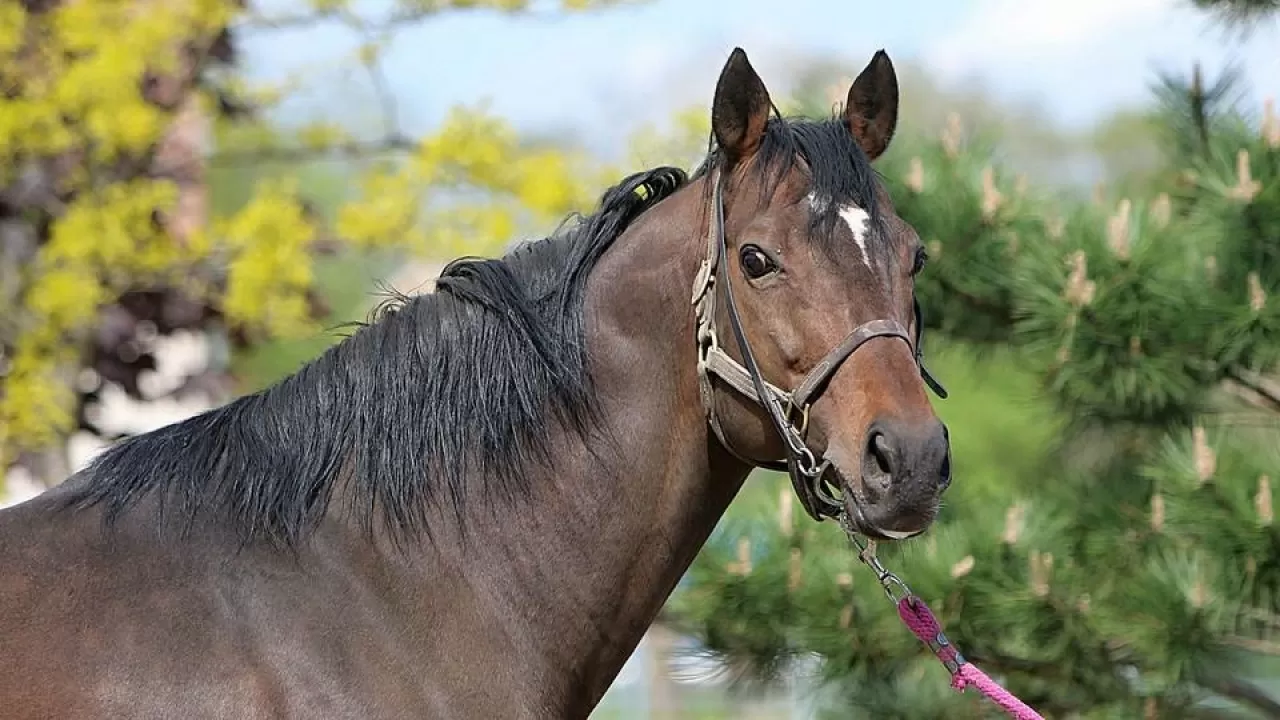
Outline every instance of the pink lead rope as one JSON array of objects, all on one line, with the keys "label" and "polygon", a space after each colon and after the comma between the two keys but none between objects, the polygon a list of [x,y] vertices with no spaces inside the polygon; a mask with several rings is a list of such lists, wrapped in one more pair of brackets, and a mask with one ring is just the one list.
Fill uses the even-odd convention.
[{"label": "pink lead rope", "polygon": [[1021,720],[1043,720],[1042,716],[995,682],[981,670],[967,661],[947,639],[934,615],[923,601],[911,594],[899,600],[897,606],[900,617],[910,630],[933,651],[952,675],[952,687],[961,692],[971,683],[985,696],[1012,716]]},{"label": "pink lead rope", "polygon": [[1043,720],[1042,716],[1006,690],[975,666],[967,661],[947,638],[935,616],[923,601],[911,592],[904,582],[881,564],[875,554],[875,542],[862,542],[845,514],[841,514],[837,519],[851,541],[859,550],[859,559],[872,569],[891,601],[895,602],[899,615],[905,624],[941,661],[952,676],[951,686],[962,693],[971,684],[991,701],[1019,720]]}]

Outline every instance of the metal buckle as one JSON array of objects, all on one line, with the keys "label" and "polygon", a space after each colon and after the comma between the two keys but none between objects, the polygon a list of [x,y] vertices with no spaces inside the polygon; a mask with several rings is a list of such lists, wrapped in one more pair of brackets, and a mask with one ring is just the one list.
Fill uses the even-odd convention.
[{"label": "metal buckle", "polygon": [[[812,450],[808,447],[799,431],[791,423],[788,416],[784,426],[783,438],[790,450],[791,454],[795,456],[798,469],[806,478],[812,479],[821,474],[822,470]],[[786,405],[791,406],[789,398]],[[777,397],[772,400],[777,403]],[[789,411],[785,415],[790,416]]]},{"label": "metal buckle", "polygon": [[711,284],[712,275],[709,258],[704,257],[701,263],[693,284],[693,292],[691,300],[691,304],[696,305],[706,294]]},{"label": "metal buckle", "polygon": [[[800,437],[803,438],[807,436],[807,427],[809,422],[809,418],[811,403],[806,403],[800,410],[800,426],[797,431]],[[798,406],[794,403],[794,398],[789,396],[786,404],[785,415],[789,421],[792,417]]]},{"label": "metal buckle", "polygon": [[713,329],[709,329],[704,333],[700,333],[698,339],[698,355],[697,362],[699,370],[705,373],[709,365],[709,357],[712,350],[718,346],[716,335]]}]

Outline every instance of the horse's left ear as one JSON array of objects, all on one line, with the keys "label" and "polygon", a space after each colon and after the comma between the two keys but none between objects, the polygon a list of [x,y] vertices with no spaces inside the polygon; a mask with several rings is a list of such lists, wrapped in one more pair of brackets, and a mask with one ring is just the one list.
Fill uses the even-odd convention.
[{"label": "horse's left ear", "polygon": [[845,109],[845,120],[852,134],[869,159],[874,160],[886,150],[896,129],[899,101],[899,89],[895,70],[885,50],[879,50],[855,80],[850,88]]}]

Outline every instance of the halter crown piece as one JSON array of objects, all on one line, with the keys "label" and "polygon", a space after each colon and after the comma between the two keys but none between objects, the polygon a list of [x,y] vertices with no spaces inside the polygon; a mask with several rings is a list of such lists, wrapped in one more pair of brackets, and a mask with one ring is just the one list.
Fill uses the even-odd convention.
[{"label": "halter crown piece", "polygon": [[[788,392],[764,380],[744,332],[729,278],[718,274],[728,253],[725,229],[725,215],[720,172],[712,169],[713,195],[712,218],[707,238],[707,252],[694,279],[692,297],[696,315],[697,368],[701,400],[710,425],[723,446],[746,464],[787,472],[803,507],[818,522],[827,517],[840,518],[845,508],[830,490],[824,476],[831,463],[825,457],[820,463],[805,441],[810,407],[825,388],[827,381],[852,354],[870,339],[878,337],[898,337],[911,346],[922,376],[931,389],[941,397],[946,398],[947,392],[924,367],[920,343],[922,326],[919,304],[913,299],[916,331],[914,340],[897,320],[877,319],[859,325],[814,366],[795,389]],[[734,450],[724,431],[714,406],[712,375],[765,408],[777,432],[784,441],[787,456],[785,461],[751,460]],[[728,321],[743,359],[741,364],[723,350],[718,337],[716,315],[717,289],[723,284]],[[793,421],[798,416],[799,428]]]}]

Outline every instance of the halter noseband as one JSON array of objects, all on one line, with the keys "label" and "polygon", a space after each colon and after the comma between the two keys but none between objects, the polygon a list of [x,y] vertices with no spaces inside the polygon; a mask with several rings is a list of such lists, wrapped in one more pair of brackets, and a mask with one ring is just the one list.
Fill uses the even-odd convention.
[{"label": "halter noseband", "polygon": [[[764,380],[744,332],[729,279],[716,283],[721,260],[728,255],[720,172],[713,170],[713,215],[708,234],[707,253],[694,280],[692,302],[695,306],[700,396],[711,427],[725,448],[745,463],[777,471],[786,470],[804,509],[816,520],[843,515],[844,508],[826,486],[825,474],[831,462],[824,458],[820,463],[805,442],[810,407],[825,388],[825,384],[844,362],[867,341],[877,337],[898,337],[912,347],[918,368],[929,387],[941,397],[946,398],[946,391],[924,367],[920,342],[922,327],[919,303],[913,297],[916,331],[914,341],[898,321],[890,319],[871,320],[858,326],[814,366],[794,390],[788,393]],[[732,388],[765,408],[786,449],[786,461],[751,461],[734,450],[723,429],[714,408],[712,375],[717,376]],[[723,284],[728,319],[745,364],[740,364],[720,347],[715,314],[717,284]],[[792,423],[792,415],[798,412],[801,423],[799,429]]]}]

